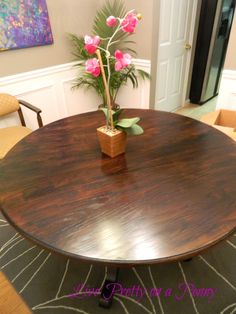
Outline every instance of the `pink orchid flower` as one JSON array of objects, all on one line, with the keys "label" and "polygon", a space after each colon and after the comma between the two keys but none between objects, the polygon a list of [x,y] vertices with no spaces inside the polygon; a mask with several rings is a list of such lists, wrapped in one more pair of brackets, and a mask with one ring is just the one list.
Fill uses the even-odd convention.
[{"label": "pink orchid flower", "polygon": [[131,55],[127,53],[123,54],[120,50],[116,50],[115,53],[116,62],[115,65],[115,71],[119,71],[125,67],[129,66],[131,64],[132,60]]},{"label": "pink orchid flower", "polygon": [[123,31],[129,33],[133,33],[138,23],[138,18],[136,14],[132,12],[128,14],[123,20],[121,24],[121,27]]},{"label": "pink orchid flower", "polygon": [[88,59],[85,64],[86,73],[87,72],[91,74],[95,77],[98,77],[100,74],[100,69],[99,60],[95,58],[91,59]]},{"label": "pink orchid flower", "polygon": [[94,37],[86,35],[85,35],[84,39],[85,43],[85,50],[90,54],[94,54],[100,42],[100,37],[98,36],[94,36]]},{"label": "pink orchid flower", "polygon": [[117,18],[116,18],[113,16],[109,16],[106,21],[107,26],[112,27],[114,27],[115,26],[117,22]]}]

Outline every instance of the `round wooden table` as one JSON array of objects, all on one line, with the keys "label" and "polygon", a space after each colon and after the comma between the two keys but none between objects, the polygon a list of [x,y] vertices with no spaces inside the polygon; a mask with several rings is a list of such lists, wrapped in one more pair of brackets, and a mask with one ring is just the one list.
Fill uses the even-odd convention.
[{"label": "round wooden table", "polygon": [[113,159],[101,154],[96,134],[96,128],[104,124],[103,112],[92,112],[63,119],[48,125],[32,133],[15,146],[0,164],[0,180],[1,210],[10,223],[25,237],[48,249],[72,257],[92,262],[101,262],[118,266],[157,263],[189,258],[210,247],[231,234],[236,228],[236,143],[221,132],[198,121],[175,114],[150,110],[131,110],[126,110],[125,115],[129,117],[139,116],[145,133],[136,137],[128,137],[126,153]]}]

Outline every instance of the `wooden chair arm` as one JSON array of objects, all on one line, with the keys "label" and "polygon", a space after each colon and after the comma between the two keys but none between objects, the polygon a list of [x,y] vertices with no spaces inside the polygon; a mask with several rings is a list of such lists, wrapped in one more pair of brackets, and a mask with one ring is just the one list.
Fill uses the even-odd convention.
[{"label": "wooden chair arm", "polygon": [[23,100],[18,100],[20,104],[33,111],[37,114],[37,119],[39,127],[43,127],[42,119],[40,115],[40,114],[42,111],[42,110],[25,101]]},{"label": "wooden chair arm", "polygon": [[18,100],[20,104],[21,104],[31,110],[37,113],[41,113],[42,112],[41,109],[38,108],[27,102],[23,100]]}]

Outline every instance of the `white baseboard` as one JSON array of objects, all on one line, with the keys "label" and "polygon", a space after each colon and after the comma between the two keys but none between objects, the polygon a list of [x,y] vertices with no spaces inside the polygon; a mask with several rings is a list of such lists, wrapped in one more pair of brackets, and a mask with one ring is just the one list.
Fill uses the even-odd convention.
[{"label": "white baseboard", "polygon": [[236,71],[228,70],[224,70],[222,74],[222,76],[219,93],[217,101],[216,109],[225,109],[236,110]]},{"label": "white baseboard", "polygon": [[[95,92],[82,89],[72,90],[73,80],[76,78],[77,70],[74,66],[75,62],[63,64],[46,68],[4,77],[0,78],[0,92],[11,94],[30,102],[42,109],[42,118],[45,125],[56,120],[72,115],[90,111],[96,110],[101,101],[95,93]],[[133,89],[131,84],[122,87],[117,98],[117,102],[123,107],[138,108],[149,108],[149,97],[150,81],[140,82],[138,89]],[[34,114],[23,108],[27,126],[33,129],[37,129],[37,123]],[[150,73],[150,60],[134,59],[133,62],[136,66]],[[18,119],[17,115],[13,114],[0,122],[0,127],[11,125],[14,123],[18,123]]]}]

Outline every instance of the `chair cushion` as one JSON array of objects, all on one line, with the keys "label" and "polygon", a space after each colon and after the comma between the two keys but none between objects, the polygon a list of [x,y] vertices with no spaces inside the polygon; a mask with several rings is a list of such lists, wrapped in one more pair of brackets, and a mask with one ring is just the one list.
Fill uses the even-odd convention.
[{"label": "chair cushion", "polygon": [[33,131],[25,127],[19,126],[15,126],[13,127],[9,127],[0,129],[0,159],[4,158],[4,157],[13,146],[23,138],[32,132]]},{"label": "chair cushion", "polygon": [[17,99],[13,96],[8,94],[2,93],[0,93],[0,116],[1,116],[17,111],[19,108],[19,103]]}]

